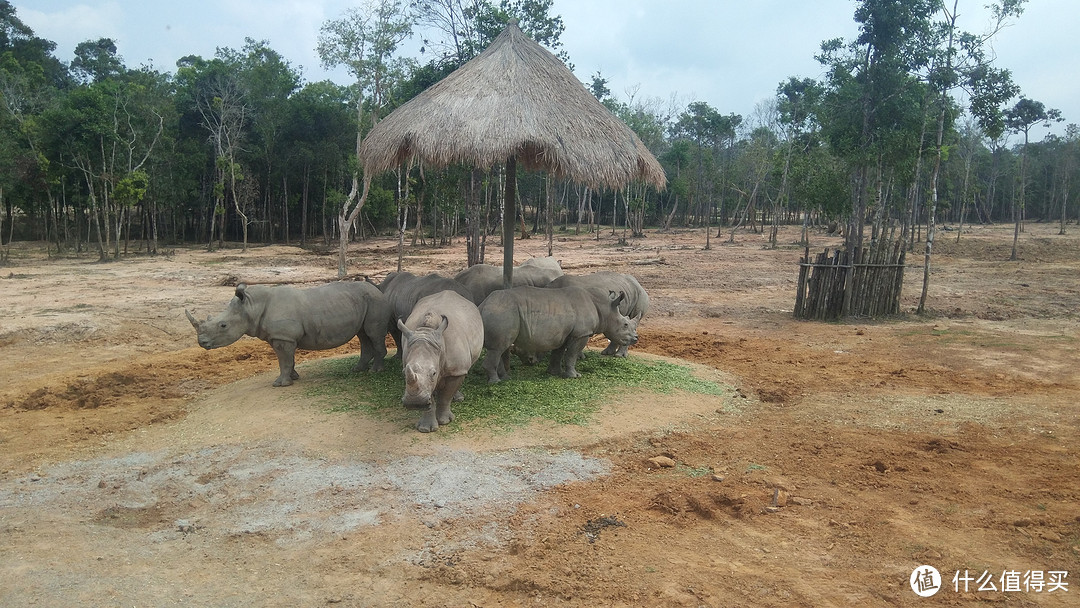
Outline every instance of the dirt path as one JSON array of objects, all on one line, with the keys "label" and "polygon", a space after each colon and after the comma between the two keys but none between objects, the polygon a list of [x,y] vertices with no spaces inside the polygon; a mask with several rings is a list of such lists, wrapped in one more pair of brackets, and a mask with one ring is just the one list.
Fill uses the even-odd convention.
[{"label": "dirt path", "polygon": [[[620,248],[611,236],[562,236],[554,249],[569,273],[606,269],[635,273],[654,303],[634,353],[688,360],[731,388],[722,396],[614,394],[589,426],[534,425],[507,434],[457,421],[458,431],[421,436],[406,419],[374,420],[357,413],[333,413],[304,393],[304,376],[294,387],[272,389],[277,367],[269,347],[250,338],[214,352],[198,349],[183,309],[205,316],[222,308],[237,281],[314,283],[332,279],[337,260],[284,245],[218,252],[188,250],[103,264],[75,258],[48,259],[37,248],[16,249],[0,281],[0,534],[0,605],[389,606],[775,606],[922,605],[907,583],[915,566],[933,564],[944,577],[942,595],[950,605],[990,601],[1016,606],[1075,606],[1080,565],[1080,419],[1077,415],[1080,237],[1031,224],[1022,244],[1022,262],[1008,262],[1009,229],[977,226],[958,244],[944,238],[935,261],[929,317],[842,324],[800,323],[790,318],[799,246],[768,250],[755,234],[702,251],[702,233],[653,234]],[[396,267],[391,241],[370,241],[351,249],[351,270],[377,276]],[[405,269],[450,274],[462,267],[463,247],[412,250]],[[1067,571],[1068,591],[1024,587],[1023,574]],[[953,590],[953,574],[992,575],[996,591]],[[914,308],[922,269],[908,269],[903,309]],[[300,372],[315,358],[355,354],[355,343],[333,352],[303,354]],[[520,259],[546,252],[545,243],[526,241],[518,245]],[[1003,591],[1012,571],[1018,572],[1020,591]],[[835,244],[817,235],[815,247]],[[676,466],[658,467],[658,455]]]}]

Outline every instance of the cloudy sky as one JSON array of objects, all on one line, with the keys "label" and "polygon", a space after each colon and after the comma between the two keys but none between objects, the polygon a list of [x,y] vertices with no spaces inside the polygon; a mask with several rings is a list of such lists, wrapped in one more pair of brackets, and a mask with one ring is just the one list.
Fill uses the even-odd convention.
[{"label": "cloudy sky", "polygon": [[[854,0],[554,0],[553,12],[562,16],[566,27],[562,40],[579,79],[587,82],[597,71],[604,76],[615,98],[674,101],[681,107],[692,101],[705,101],[721,112],[749,116],[759,102],[773,96],[778,84],[789,76],[820,77],[823,71],[813,58],[823,40],[837,37],[852,38],[857,32],[853,19]],[[174,71],[176,59],[189,54],[212,57],[218,47],[241,48],[246,37],[267,41],[310,81],[330,78],[343,84],[349,80],[343,71],[327,73],[320,68],[315,48],[320,25],[357,3],[349,0],[188,0],[184,2],[156,2],[144,0],[12,0],[19,18],[40,37],[57,42],[57,57],[68,62],[78,42],[105,37],[113,38],[128,67],[150,64],[160,71]],[[1080,123],[1080,38],[1075,29],[1080,20],[1080,0],[1030,0],[1023,16],[994,40],[998,66],[1009,68],[1026,96],[1061,110],[1066,123]],[[987,0],[960,0],[962,28],[975,32],[985,30]]]}]

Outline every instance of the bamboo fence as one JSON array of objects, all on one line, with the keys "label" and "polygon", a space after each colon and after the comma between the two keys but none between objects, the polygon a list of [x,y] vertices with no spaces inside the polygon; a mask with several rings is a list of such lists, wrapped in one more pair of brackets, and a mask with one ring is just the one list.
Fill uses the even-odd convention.
[{"label": "bamboo fence", "polygon": [[892,243],[875,243],[870,247],[857,250],[853,262],[848,251],[839,249],[831,251],[827,248],[811,262],[809,248],[801,259],[794,313],[795,317],[810,320],[835,320],[843,318],[870,318],[898,314],[904,274],[905,251],[900,241]]}]

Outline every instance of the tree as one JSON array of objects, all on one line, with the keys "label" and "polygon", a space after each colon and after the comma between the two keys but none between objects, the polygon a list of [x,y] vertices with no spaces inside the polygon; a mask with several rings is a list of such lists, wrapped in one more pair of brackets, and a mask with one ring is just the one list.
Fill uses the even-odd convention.
[{"label": "tree", "polygon": [[[355,130],[347,89],[328,81],[306,84],[290,101],[287,107],[290,114],[285,121],[281,139],[290,142],[294,157],[289,164],[293,169],[292,174],[299,175],[301,195],[300,237],[302,246],[306,244],[313,223],[309,218],[316,210],[324,221],[323,234],[325,244],[329,231],[325,223],[330,185],[348,170],[348,157],[352,142],[349,133]],[[319,205],[315,207],[310,202],[320,182],[322,194]]]},{"label": "tree", "polygon": [[1014,238],[1010,257],[1010,261],[1017,260],[1017,249],[1018,239],[1024,217],[1025,205],[1025,197],[1027,186],[1027,156],[1029,141],[1029,134],[1032,127],[1041,123],[1044,127],[1049,127],[1052,122],[1063,120],[1060,111],[1056,109],[1047,109],[1043,103],[1026,98],[1022,96],[1015,105],[1005,112],[1005,123],[1008,129],[1017,134],[1022,133],[1024,137],[1021,152],[1018,195],[1017,200],[1013,207],[1014,225]]},{"label": "tree", "polygon": [[[243,89],[250,109],[249,141],[251,146],[249,177],[246,192],[257,194],[255,168],[260,165],[263,172],[261,189],[265,203],[265,219],[269,220],[272,215],[269,206],[274,184],[283,183],[276,179],[275,169],[285,169],[287,162],[287,156],[293,151],[291,147],[279,148],[286,121],[289,117],[288,107],[292,96],[300,85],[300,74],[264,41],[256,41],[248,38],[240,53],[230,53],[228,64],[237,66],[239,71],[238,78]],[[281,197],[284,238],[288,241],[289,218],[287,194],[287,188],[282,187]]]},{"label": "tree", "polygon": [[[674,139],[685,139],[692,143],[692,161],[696,167],[695,179],[691,184],[688,203],[696,205],[700,220],[706,229],[706,249],[710,249],[711,219],[717,181],[722,181],[723,177],[716,174],[717,157],[723,148],[730,150],[735,138],[736,130],[742,121],[742,117],[736,114],[722,115],[708,104],[704,102],[694,102],[689,104],[686,111],[681,114],[671,129],[671,134]],[[721,183],[720,201],[721,215],[723,215],[724,189]]]},{"label": "tree", "polygon": [[478,40],[475,20],[471,17],[478,13],[481,0],[413,0],[412,7],[415,12],[417,25],[432,30],[442,35],[438,38],[424,37],[421,53],[433,52],[438,54],[436,62],[455,68],[463,64],[477,52]]},{"label": "tree", "polygon": [[213,188],[214,210],[212,216],[208,249],[213,249],[215,226],[220,222],[218,229],[219,247],[224,243],[227,194],[230,198],[241,221],[243,238],[243,251],[247,249],[249,220],[244,204],[246,200],[239,196],[238,184],[244,177],[238,157],[245,138],[245,130],[250,120],[251,109],[247,93],[239,80],[237,71],[222,59],[218,58],[206,65],[207,70],[202,79],[195,101],[196,108],[202,120],[201,124],[208,133],[213,150],[215,181]]},{"label": "tree", "polygon": [[1074,122],[1067,125],[1064,137],[1059,141],[1061,146],[1059,165],[1061,190],[1060,194],[1061,200],[1061,210],[1059,235],[1066,235],[1067,211],[1073,174],[1077,164],[1077,154],[1080,150],[1080,128]]},{"label": "tree", "polygon": [[592,75],[590,83],[588,87],[590,91],[597,100],[602,102],[611,97],[611,92],[607,85],[608,85],[608,80],[601,75],[600,71],[598,71]]},{"label": "tree", "polygon": [[550,15],[553,0],[501,0],[497,6],[488,0],[412,0],[412,6],[416,14],[416,24],[437,35],[423,38],[422,54],[431,51],[439,55],[433,60],[441,66],[459,67],[474,57],[490,44],[506,26],[514,18],[523,32],[537,42],[547,47],[565,62],[569,63],[569,59],[561,44],[560,37],[565,28],[561,17]]},{"label": "tree", "polygon": [[853,254],[862,247],[868,210],[876,205],[882,220],[886,177],[912,159],[919,148],[919,134],[923,125],[921,105],[926,97],[918,79],[911,75],[928,64],[927,41],[931,33],[930,18],[939,3],[935,0],[860,0],[854,16],[861,32],[853,42],[846,44],[839,39],[824,42],[818,60],[828,69],[821,119],[824,135],[834,152],[846,160],[853,168],[851,205],[844,245]]},{"label": "tree", "polygon": [[[776,211],[770,237],[770,244],[774,249],[777,245],[777,237],[779,212],[790,199],[790,178],[796,149],[802,154],[806,153],[814,140],[813,132],[817,126],[815,115],[818,111],[823,89],[817,81],[808,78],[800,79],[792,77],[778,87],[778,102],[777,107],[779,122],[784,128],[784,136],[786,141],[780,187],[776,200]],[[806,214],[804,221],[803,238],[805,244],[808,239],[807,220],[810,214]]]},{"label": "tree", "polygon": [[930,176],[930,207],[927,211],[926,224],[926,246],[923,258],[923,280],[917,315],[926,312],[926,298],[930,283],[930,262],[937,230],[938,186],[944,149],[946,119],[951,108],[949,92],[958,87],[964,87],[974,100],[971,106],[976,118],[990,125],[996,120],[996,102],[1014,95],[1015,89],[1007,71],[995,70],[990,66],[984,48],[988,41],[1004,27],[1009,18],[1021,16],[1025,0],[1005,0],[989,5],[994,17],[994,24],[989,33],[977,36],[956,30],[960,0],[953,0],[952,10],[945,2],[939,8],[942,16],[935,45],[930,52],[931,60],[928,78],[931,90],[936,94],[938,106],[934,161],[934,168]]},{"label": "tree", "polygon": [[122,58],[117,55],[117,48],[115,42],[109,38],[101,38],[95,41],[85,41],[77,45],[75,49],[75,56],[71,63],[71,70],[76,79],[83,83],[95,83],[111,78],[115,78],[122,74],[125,68]]},{"label": "tree", "polygon": [[[370,98],[372,127],[378,120],[378,108],[385,103],[391,84],[386,81],[398,67],[392,59],[398,45],[411,34],[412,22],[407,10],[399,0],[366,0],[361,7],[348,9],[342,18],[324,23],[319,34],[318,52],[323,65],[328,68],[344,65],[356,80],[356,149],[357,155],[362,142],[365,126],[365,97]],[[346,273],[346,260],[348,237],[367,198],[371,183],[371,176],[363,175],[363,191],[360,186],[361,170],[357,162],[353,171],[351,189],[343,203],[338,217],[339,245],[338,276],[343,278]]]}]

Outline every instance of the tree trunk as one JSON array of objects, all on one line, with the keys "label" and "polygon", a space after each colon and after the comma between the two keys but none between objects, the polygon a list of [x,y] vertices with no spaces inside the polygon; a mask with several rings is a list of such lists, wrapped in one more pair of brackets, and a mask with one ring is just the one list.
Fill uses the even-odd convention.
[{"label": "tree trunk", "polygon": [[[343,279],[347,273],[347,249],[350,232],[364,204],[369,193],[371,178],[365,174],[363,181],[363,189],[355,206],[349,211],[352,196],[348,197],[343,205],[338,218],[339,236],[338,267],[338,278]],[[355,186],[355,175],[354,177],[354,188]]]}]

